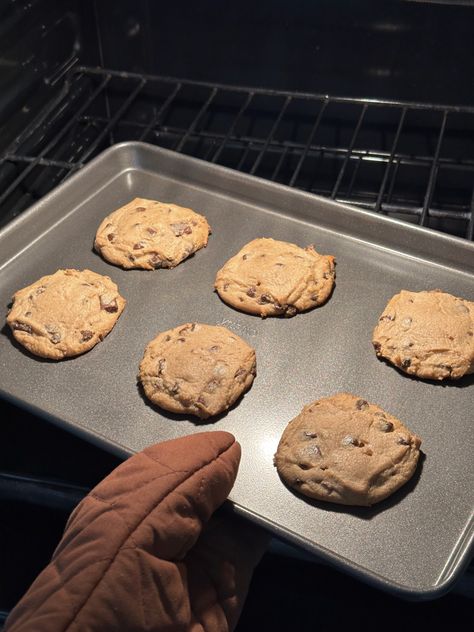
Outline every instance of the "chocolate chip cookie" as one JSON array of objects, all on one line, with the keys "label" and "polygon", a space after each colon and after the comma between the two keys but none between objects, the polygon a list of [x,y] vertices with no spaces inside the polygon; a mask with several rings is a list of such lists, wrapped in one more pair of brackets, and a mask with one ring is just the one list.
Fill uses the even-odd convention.
[{"label": "chocolate chip cookie", "polygon": [[252,384],[256,373],[256,361],[255,350],[235,334],[224,327],[193,323],[188,323],[161,333],[148,344],[141,362],[138,377],[148,398],[155,404],[171,412],[191,414],[204,419],[222,412],[229,408]]},{"label": "chocolate chip cookie", "polygon": [[335,275],[335,259],[331,256],[318,254],[312,245],[302,248],[294,244],[267,238],[258,238],[248,243],[218,271],[215,282],[215,288],[222,300],[236,309],[263,317],[280,315],[288,317],[323,304],[329,297],[333,288]]},{"label": "chocolate chip cookie", "polygon": [[206,246],[211,229],[205,217],[190,209],[171,204],[140,198],[136,198],[129,203],[113,212],[103,220],[97,231],[94,244],[95,249],[109,262],[126,269],[137,268],[148,270],[160,268],[172,268],[201,248]]},{"label": "chocolate chip cookie", "polygon": [[377,355],[385,358],[406,373],[422,378],[438,380],[459,378],[466,374],[474,372],[474,303],[451,295],[440,290],[415,292],[403,290],[389,301],[374,330],[372,342]]},{"label": "chocolate chip cookie", "polygon": [[397,419],[374,404],[352,394],[342,393],[315,401],[305,406],[300,414],[288,424],[282,435],[274,460],[278,473],[287,484],[302,494],[316,499],[340,504],[370,506],[386,498],[409,480],[415,471],[419,457],[420,438],[412,433]]},{"label": "chocolate chip cookie", "polygon": [[117,285],[108,277],[86,270],[65,269],[44,277],[15,293],[12,307],[7,317],[7,322],[11,329],[16,340],[32,353],[41,357],[59,360],[81,354],[91,349],[111,331],[125,307],[126,301],[119,293]]}]

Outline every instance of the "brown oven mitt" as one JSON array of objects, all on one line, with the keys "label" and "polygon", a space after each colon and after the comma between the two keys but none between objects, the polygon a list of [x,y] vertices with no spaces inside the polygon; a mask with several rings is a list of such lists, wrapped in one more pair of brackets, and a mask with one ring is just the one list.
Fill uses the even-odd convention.
[{"label": "brown oven mitt", "polygon": [[222,515],[211,516],[227,497],[235,481],[240,459],[240,447],[231,434],[219,431],[201,433],[151,446],[122,463],[76,507],[69,519],[63,536],[51,560],[7,619],[5,629],[9,632],[72,632],[155,631],[218,632],[232,630],[236,625],[254,568],[264,551],[267,537],[263,532],[235,516]]}]

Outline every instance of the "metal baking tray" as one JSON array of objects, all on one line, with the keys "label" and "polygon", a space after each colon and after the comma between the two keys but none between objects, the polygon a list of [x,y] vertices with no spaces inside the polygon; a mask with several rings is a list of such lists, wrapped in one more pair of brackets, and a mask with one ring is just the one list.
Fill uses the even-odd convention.
[{"label": "metal baking tray", "polygon": [[[438,288],[474,301],[474,244],[340,204],[166,150],[139,143],[124,143],[110,148],[4,229],[0,235],[0,297],[4,313],[14,291],[59,268],[87,268],[112,277],[129,303],[110,336],[85,355],[63,362],[42,361],[21,350],[4,327],[0,336],[0,387],[3,396],[119,455],[128,455],[158,441],[213,428],[231,431],[242,445],[243,455],[239,474],[231,496],[235,511],[380,588],[414,599],[432,598],[448,590],[470,558],[473,540],[474,474],[474,375],[453,383],[435,383],[409,378],[376,358],[371,343],[372,330],[388,299],[402,288],[413,290]],[[372,508],[351,508],[302,500],[282,484],[271,461],[283,429],[308,401],[342,391],[352,392],[387,409],[422,437],[425,456],[413,480],[391,497]],[[158,332],[189,321],[226,325],[257,349],[257,376],[251,389],[229,413],[207,423],[162,413],[145,402],[136,384],[137,369],[146,345]],[[305,245],[314,243],[318,252],[335,255],[337,262],[336,290],[324,306],[290,319],[270,318],[265,320],[230,309],[212,290],[216,271],[248,241],[261,235]],[[173,270],[125,271],[106,263],[91,249],[96,229],[104,216],[136,196],[174,202],[205,214],[213,229],[208,246]]]}]

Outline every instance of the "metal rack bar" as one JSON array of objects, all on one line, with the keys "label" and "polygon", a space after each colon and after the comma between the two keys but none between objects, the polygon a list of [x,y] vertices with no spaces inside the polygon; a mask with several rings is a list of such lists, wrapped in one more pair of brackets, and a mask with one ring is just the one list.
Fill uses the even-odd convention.
[{"label": "metal rack bar", "polygon": [[289,183],[289,186],[293,187],[295,183],[304,162],[312,145],[314,138],[319,127],[323,116],[325,111],[328,104],[328,99],[326,98],[323,102],[321,106],[320,110],[311,130],[308,140],[304,148],[300,158]]},{"label": "metal rack bar", "polygon": [[243,114],[249,106],[254,96],[254,92],[252,90],[247,96],[228,130],[225,136],[223,136],[221,143],[211,160],[212,163],[216,163],[224,148],[229,140],[233,135],[235,129]]},{"label": "metal rack bar", "polygon": [[266,139],[264,144],[255,160],[253,165],[250,171],[250,174],[254,175],[262,160],[266,150],[272,140],[275,133],[288,107],[292,100],[292,96],[287,96],[271,129]]},{"label": "metal rack bar", "polygon": [[138,139],[140,141],[145,141],[146,138],[151,130],[157,126],[162,116],[171,104],[183,86],[178,82],[174,89],[164,102],[158,111],[152,119],[146,126],[142,133]]},{"label": "metal rack bar", "polygon": [[[247,143],[260,144],[265,141],[260,137],[243,135],[227,137],[222,133],[199,130],[199,137],[213,142],[220,141],[227,138],[226,143],[233,142],[237,146]],[[353,149],[349,159],[360,159],[367,161],[387,162],[390,158],[390,153],[382,150],[365,150]],[[400,161],[402,165],[423,166],[430,167],[433,161],[432,156],[402,154],[394,156],[394,160]],[[474,172],[474,159],[461,162],[456,162],[452,159],[440,156],[438,165],[448,169]],[[282,151],[287,145],[295,154],[305,150],[306,144],[286,139],[282,141],[270,141],[266,151]],[[345,157],[348,150],[344,148],[326,145],[312,144],[308,149],[308,154],[318,154],[323,151],[330,155]],[[181,137],[184,131],[182,128],[167,126],[159,130],[159,134],[166,134],[170,137]],[[118,125],[127,126],[141,129],[145,127],[145,123],[133,122],[124,120],[118,122]],[[92,120],[102,123],[106,123],[107,119],[103,117],[81,117],[83,121]]]},{"label": "metal rack bar", "polygon": [[[448,228],[473,239],[474,192],[468,198],[474,174],[474,155],[465,148],[459,156],[450,149],[442,150],[444,139],[452,140],[474,130],[474,107],[340,97],[211,83],[85,67],[69,71],[62,91],[0,156],[0,220],[18,213],[57,182],[75,172],[101,148],[118,140],[145,140],[181,151],[186,150],[199,158],[228,165],[235,152],[235,168],[259,175],[377,212],[410,216],[423,225],[433,225],[432,220],[451,219],[458,223],[456,228]],[[184,90],[195,110],[190,123],[178,97]],[[429,171],[428,183],[421,199],[417,181],[419,168]],[[461,113],[464,117],[448,128],[447,120],[450,113]],[[221,92],[232,97],[232,107],[215,99]],[[441,126],[435,129],[430,117],[435,112],[441,113]],[[444,189],[436,189],[440,171],[447,177]],[[243,116],[251,116],[244,134],[239,132]],[[328,116],[328,105],[339,104],[333,116]],[[365,149],[355,147],[363,132]],[[389,107],[392,111],[385,119],[381,107]],[[316,163],[309,175],[307,166],[310,159]],[[222,131],[213,131],[214,116]],[[371,162],[378,164],[377,168],[363,167]],[[408,116],[415,112],[415,116],[408,127]],[[150,98],[158,104],[150,111]],[[435,148],[427,156],[425,146]],[[385,145],[395,132],[391,146]],[[113,102],[115,113],[109,107]]]},{"label": "metal rack bar", "polygon": [[202,117],[208,109],[213,100],[218,92],[218,88],[213,88],[210,95],[206,101],[200,109],[198,113],[191,123],[185,134],[175,148],[175,151],[180,152],[183,148],[189,137],[194,131]]},{"label": "metal rack bar", "polygon": [[407,111],[407,107],[404,107],[401,114],[398,125],[397,130],[391,150],[389,158],[387,162],[386,166],[374,209],[378,213],[381,209],[381,205],[388,177],[394,158],[405,119]]},{"label": "metal rack bar", "polygon": [[108,124],[96,138],[94,141],[82,155],[81,163],[83,164],[95,150],[99,146],[102,141],[114,128],[121,116],[126,111],[142,89],[146,83],[146,79],[142,79],[132,92],[130,94],[115,114],[110,120]]},{"label": "metal rack bar", "polygon": [[438,138],[434,157],[431,169],[427,188],[423,204],[423,207],[421,217],[421,225],[425,226],[427,224],[428,212],[431,205],[436,179],[439,167],[439,156],[446,126],[448,112],[444,110],[442,122]]},{"label": "metal rack bar", "polygon": [[274,181],[276,180],[278,176],[282,166],[288,154],[288,148],[287,145],[281,153],[278,161],[277,164],[274,169],[270,178],[273,182]]},{"label": "metal rack bar", "polygon": [[469,214],[467,231],[466,235],[467,239],[473,240],[474,238],[474,186],[471,198],[470,209],[470,214]]},{"label": "metal rack bar", "polygon": [[205,82],[167,76],[160,76],[119,71],[83,66],[79,66],[74,72],[81,72],[100,76],[104,74],[123,79],[144,79],[151,82],[172,83],[180,82],[187,85],[234,92],[247,93],[253,91],[257,94],[268,96],[288,96],[294,98],[320,101],[330,97],[332,103],[342,103],[389,107],[402,107],[406,106],[413,109],[429,110],[434,111],[465,112],[474,114],[474,106],[459,106],[447,104],[431,104],[413,101],[405,101],[334,96],[328,97],[327,94],[299,92],[260,88],[249,86]]},{"label": "metal rack bar", "polygon": [[353,148],[359,132],[368,107],[368,103],[365,103],[360,114],[358,121],[353,134],[343,163],[341,167],[335,184],[333,189],[331,193],[331,198],[335,199],[341,182],[343,177],[353,150]]},{"label": "metal rack bar", "polygon": [[61,130],[42,150],[35,161],[31,162],[26,168],[3,192],[0,196],[0,204],[9,196],[33,169],[38,164],[39,160],[45,156],[69,130],[76,122],[77,117],[81,115],[87,108],[104,89],[110,80],[110,76],[106,75],[96,89],[79,109],[75,117],[71,118],[64,126]]}]

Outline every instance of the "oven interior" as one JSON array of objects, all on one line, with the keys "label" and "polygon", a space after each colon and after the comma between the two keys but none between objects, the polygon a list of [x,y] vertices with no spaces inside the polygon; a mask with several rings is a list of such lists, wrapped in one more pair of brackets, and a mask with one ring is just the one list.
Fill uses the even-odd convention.
[{"label": "oven interior", "polygon": [[[137,0],[32,0],[0,2],[0,228],[8,223],[112,143],[141,140],[277,182],[470,240],[474,237],[474,7],[463,3],[303,1],[294,6],[286,1],[225,3],[207,0],[198,3]],[[50,555],[71,509],[90,488],[117,464],[119,459],[2,400],[0,475],[1,532],[0,609],[5,617]],[[330,618],[343,592],[357,609],[375,591],[275,542],[255,576],[254,584],[238,630],[264,629],[264,617],[275,616],[272,629],[288,629],[291,611],[301,612],[300,629],[310,629],[310,586],[322,584],[325,604],[320,616]],[[443,619],[453,607],[468,621],[474,595],[474,574],[470,566],[451,594],[429,604],[402,604],[388,596],[375,593],[381,609],[422,621]],[[285,582],[277,606],[269,616],[268,579],[283,573],[295,579]]]}]

